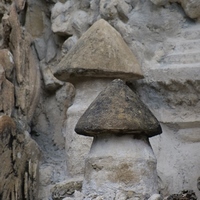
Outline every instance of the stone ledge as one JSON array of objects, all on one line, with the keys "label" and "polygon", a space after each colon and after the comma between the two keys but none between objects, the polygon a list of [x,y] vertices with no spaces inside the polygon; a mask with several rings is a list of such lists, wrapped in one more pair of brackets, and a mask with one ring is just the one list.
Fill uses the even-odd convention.
[{"label": "stone ledge", "polygon": [[161,123],[166,124],[170,126],[175,126],[177,129],[200,128],[200,70],[200,63],[196,63],[198,64],[186,65],[181,64],[177,65],[164,66],[162,67],[158,65],[152,68],[146,69],[145,74],[145,80],[138,80],[138,86],[137,91],[145,104],[147,104],[150,109]]},{"label": "stone ledge", "polygon": [[196,63],[198,64],[180,64],[167,66],[159,67],[155,67],[150,69],[146,69],[145,76],[146,78],[144,79],[148,82],[169,82],[173,80],[181,82],[184,82],[188,80],[194,81],[196,80],[200,80],[200,63]]}]

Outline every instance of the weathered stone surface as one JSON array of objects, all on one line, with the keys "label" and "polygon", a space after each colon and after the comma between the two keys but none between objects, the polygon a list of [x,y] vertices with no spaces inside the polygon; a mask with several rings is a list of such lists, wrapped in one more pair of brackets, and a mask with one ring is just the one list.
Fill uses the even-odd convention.
[{"label": "weathered stone surface", "polygon": [[50,37],[47,43],[47,50],[45,59],[46,63],[48,63],[55,58],[55,57],[57,53],[56,48],[57,50],[55,42],[53,37]]},{"label": "weathered stone surface", "polygon": [[185,190],[183,191],[178,194],[174,194],[169,196],[170,197],[164,198],[167,200],[197,200],[197,198],[194,192],[194,191],[189,190]]},{"label": "weathered stone surface", "polygon": [[145,135],[150,137],[162,133],[161,128],[157,120],[148,108],[144,105],[133,91],[120,79],[115,79],[117,80],[112,81],[106,89],[100,93],[97,97],[85,112],[79,120],[74,130],[79,134],[89,136],[97,136],[103,134],[112,134],[123,135],[127,134],[138,135]]},{"label": "weathered stone surface", "polygon": [[45,17],[45,13],[43,12],[46,6],[41,2],[43,1],[36,1],[28,0],[27,5],[27,12],[25,21],[25,25],[26,29],[32,36],[33,37],[40,37],[44,32],[45,25],[44,21]]},{"label": "weathered stone surface", "polygon": [[[162,175],[163,183],[168,187],[168,191],[164,194],[176,193],[184,188],[192,188],[199,197],[200,193],[196,186],[196,180],[199,175],[200,168],[199,161],[199,152],[200,142],[199,130],[200,112],[198,99],[200,98],[199,88],[199,63],[193,63],[199,60],[199,22],[195,19],[198,19],[198,1],[183,1],[179,0],[173,1],[178,3],[169,3],[164,0],[153,0],[149,1],[139,0],[106,0],[43,0],[45,1],[37,0],[3,0],[0,4],[0,19],[1,24],[0,31],[0,44],[5,48],[9,48],[13,55],[13,49],[20,51],[24,45],[24,43],[18,48],[13,48],[10,39],[11,26],[8,20],[9,16],[10,4],[13,3],[17,8],[17,12],[21,26],[32,34],[33,37],[44,38],[44,42],[40,43],[42,46],[39,52],[37,47],[37,54],[42,56],[41,60],[45,57],[47,40],[51,37],[49,32],[45,32],[46,28],[51,26],[50,17],[52,17],[52,28],[58,22],[57,26],[58,30],[53,37],[57,39],[61,44],[56,46],[58,55],[61,50],[62,43],[65,40],[70,36],[77,37],[76,27],[72,27],[73,18],[77,12],[84,11],[89,15],[85,25],[81,23],[80,17],[77,24],[84,27],[88,22],[91,25],[100,18],[105,16],[113,20],[107,20],[121,35],[142,65],[146,80],[152,80],[144,84],[140,83],[136,86],[141,98],[151,109],[158,119],[169,126],[160,137],[152,137],[151,142],[158,159],[158,168]],[[43,166],[49,169],[46,183],[47,187],[40,186],[41,193],[45,194],[37,199],[48,199],[49,191],[49,187],[57,181],[66,177],[65,170],[70,173],[68,169],[66,170],[63,163],[72,159],[74,163],[79,163],[74,167],[71,165],[74,175],[81,171],[76,166],[80,164],[80,160],[84,161],[82,154],[84,150],[81,147],[82,140],[70,140],[74,138],[66,134],[73,131],[76,120],[69,120],[67,128],[63,128],[63,123],[67,117],[63,114],[66,108],[64,99],[69,97],[70,91],[64,87],[58,93],[46,91],[41,93],[43,101],[36,109],[41,111],[36,122],[38,130],[43,130],[37,132],[37,141],[44,150]],[[21,108],[24,102],[29,99],[30,87],[38,81],[33,81],[30,85],[25,81],[19,86],[27,89],[22,91],[22,89],[16,88],[16,99],[21,98],[23,101],[15,106],[15,115],[22,119],[22,115],[26,115],[26,111]],[[93,99],[93,92],[90,92],[87,85],[82,91],[80,83],[77,92],[83,91],[76,101],[75,106],[79,112],[82,108],[82,101],[90,103]],[[65,141],[62,136],[60,126],[64,129],[63,134],[69,140],[68,143],[74,143],[67,150],[67,156],[63,146],[60,141]],[[60,15],[54,22],[54,12],[50,12],[50,9],[58,4],[58,2],[63,2],[56,12]],[[3,76],[0,76],[0,85],[5,79],[5,75],[3,71]],[[59,57],[55,57],[49,62],[59,61]],[[95,85],[97,91],[101,91],[101,86]],[[178,64],[167,66],[169,62],[173,63],[174,61]],[[168,37],[176,37],[172,43]],[[22,78],[29,78],[28,74],[23,74]],[[95,195],[90,198],[100,199],[101,195],[95,197]],[[114,17],[108,15],[114,10]],[[75,155],[71,148],[79,152]],[[91,146],[88,140],[84,145]],[[41,170],[41,175],[44,175],[45,170]],[[12,84],[18,85],[16,79]],[[173,54],[168,56],[168,51]],[[187,11],[183,12],[182,7]],[[28,53],[21,53],[25,56]],[[157,63],[161,64],[156,68]],[[22,69],[29,69],[27,66]],[[188,16],[194,19],[190,20]],[[26,57],[27,62],[30,59]],[[184,61],[189,64],[183,64]],[[122,198],[123,194],[118,196]],[[66,8],[68,3],[69,9]],[[23,34],[19,37],[23,38]],[[167,48],[170,44],[171,48]],[[5,101],[11,97],[7,97]],[[30,125],[35,123],[30,122]],[[73,113],[71,109],[69,112]],[[63,149],[60,150],[61,145]]]},{"label": "weathered stone surface", "polygon": [[[90,149],[91,144],[92,142],[92,138],[76,134],[74,130],[78,120],[88,107],[90,103],[94,100],[101,90],[103,90],[107,85],[110,81],[109,79],[103,80],[105,79],[90,79],[88,78],[84,79],[82,78],[80,83],[80,79],[74,82],[73,82],[76,92],[75,90],[76,94],[75,97],[73,101],[73,105],[68,108],[67,113],[66,125],[65,136],[67,139],[65,149],[66,147],[67,168],[69,173],[72,177],[77,176],[83,176],[84,171],[85,167],[85,159]],[[87,90],[87,94],[86,96],[86,92]]]},{"label": "weathered stone surface", "polygon": [[1,51],[0,49],[0,63],[3,67],[5,71],[5,75],[7,79],[11,80],[12,78],[12,74],[14,66],[14,62],[13,57],[10,51],[6,49],[2,49]]},{"label": "weathered stone surface", "polygon": [[[102,136],[95,137],[90,151],[86,160],[85,172],[84,174],[83,191],[84,195],[89,197],[92,193],[103,197],[102,199],[120,199],[120,197],[126,197],[124,199],[134,199],[145,199],[149,198],[152,194],[158,193],[158,189],[156,167],[156,160],[153,152],[146,137],[141,138],[137,139],[130,135],[125,135],[120,137],[114,135]],[[109,196],[111,198],[106,198]]]},{"label": "weathered stone surface", "polygon": [[116,1],[111,1],[107,2],[106,0],[101,0],[100,3],[100,13],[102,17],[106,20],[111,20],[117,17]]},{"label": "weathered stone surface", "polygon": [[[102,200],[107,199],[105,200],[109,199],[124,200],[130,199],[131,200],[144,200],[148,199],[148,195],[144,195],[140,194],[139,195],[132,191],[128,191],[118,190],[118,191],[114,193],[115,192],[110,192],[109,194],[103,195],[99,195],[94,193],[87,196],[81,198],[81,199],[79,198],[71,199],[70,197],[69,199],[67,198],[62,200],[84,200],[82,199],[86,200]],[[156,200],[162,200],[160,199],[153,199]]]},{"label": "weathered stone surface", "polygon": [[9,44],[9,38],[11,29],[9,20],[8,19],[9,17],[7,13],[5,13],[2,18],[2,27],[0,28],[4,29],[2,31],[2,39],[1,44],[3,48],[7,48]]},{"label": "weathered stone surface", "polygon": [[156,5],[162,6],[167,4],[168,2],[168,0],[152,0],[150,1]]},{"label": "weathered stone surface", "polygon": [[73,5],[74,4],[70,1],[68,1],[64,4],[58,1],[52,9],[52,13],[51,17],[52,23],[52,31],[60,35],[72,35],[73,33],[73,31],[71,23],[71,17],[73,16],[69,15],[72,13],[70,11]]},{"label": "weathered stone surface", "polygon": [[84,195],[80,192],[79,191],[75,191],[73,197],[67,197],[61,200],[83,200],[84,199]]},{"label": "weathered stone surface", "polygon": [[42,73],[43,78],[45,86],[46,89],[50,91],[55,91],[61,87],[64,83],[55,78],[52,73],[51,70],[48,65],[46,65],[43,61],[42,63],[41,61],[40,66]]},{"label": "weathered stone surface", "polygon": [[177,2],[181,4],[184,10],[189,17],[193,19],[196,19],[200,17],[200,2],[197,0],[168,0],[171,2]]},{"label": "weathered stone surface", "polygon": [[[6,115],[11,116],[12,113],[14,109],[14,86],[11,82],[7,80],[5,74],[6,74],[4,69],[0,63],[0,96],[0,112],[1,116],[2,114]],[[2,61],[2,63],[4,66],[6,58],[3,57],[3,54],[2,57],[0,56],[3,59],[0,62]]]},{"label": "weathered stone surface", "polygon": [[[10,40],[9,44],[13,55],[15,65],[16,79],[17,84],[15,84],[16,98],[15,107],[19,108],[14,115],[20,115],[25,122],[30,122],[32,118],[39,99],[40,85],[40,76],[39,65],[37,60],[36,55],[31,46],[32,39],[30,34],[29,34],[21,27],[18,14],[16,8],[13,3],[10,9],[9,22],[11,27]],[[23,86],[26,85],[26,87]]]},{"label": "weathered stone surface", "polygon": [[15,0],[15,4],[17,8],[18,11],[22,11],[23,10],[25,6],[26,0]]},{"label": "weathered stone surface", "polygon": [[75,45],[77,41],[77,37],[75,36],[71,36],[73,37],[70,37],[64,42],[62,46],[62,50],[63,54],[69,53],[67,52]]},{"label": "weathered stone surface", "polygon": [[100,3],[100,13],[102,17],[103,18],[107,20],[111,20],[116,18],[118,17],[123,21],[127,21],[129,17],[128,16],[129,12],[131,11],[131,7],[130,2],[126,1],[114,0],[108,1],[104,0],[101,0]]},{"label": "weathered stone surface", "polygon": [[12,112],[13,114],[14,106],[14,101],[15,103],[14,98],[15,98],[14,95],[14,85],[9,81],[5,79],[4,80],[1,86],[0,95],[0,113],[7,114],[5,115],[11,116]]},{"label": "weathered stone surface", "polygon": [[[148,137],[162,133],[161,128],[157,120],[143,103],[139,99],[133,91],[120,79],[116,79],[110,83],[108,87],[97,96],[97,97],[82,116],[75,127],[75,131],[79,134],[94,137],[93,143],[87,158],[86,161],[83,186],[83,194],[87,196],[92,194],[103,195],[103,199],[108,195],[112,195],[112,199],[128,199],[124,191],[129,191],[136,195],[141,199],[145,196],[149,198],[153,194],[158,193],[157,177],[156,172],[156,161],[153,152],[149,143]],[[123,192],[116,192],[120,190]]]},{"label": "weathered stone surface", "polygon": [[139,64],[136,58],[124,41],[118,32],[104,20],[99,20],[85,33],[81,37],[76,44],[61,61],[58,65],[56,70],[54,74],[58,79],[66,81],[69,78],[75,76],[105,77],[116,77],[128,79],[138,79],[143,77],[141,69]]},{"label": "weathered stone surface", "polygon": [[44,39],[42,38],[37,38],[34,40],[34,44],[37,54],[37,55],[39,59],[39,60],[43,60],[45,58],[46,54],[46,44]]},{"label": "weathered stone surface", "polygon": [[88,16],[87,12],[80,10],[78,10],[78,11],[74,13],[72,20],[71,21],[73,29],[74,27],[75,32],[78,37],[82,37],[80,36],[89,28],[89,24],[88,20],[89,16]]},{"label": "weathered stone surface", "polygon": [[175,2],[180,3],[186,13],[190,18],[195,19],[199,19],[200,16],[199,12],[200,8],[200,2],[197,0],[152,0],[150,1],[156,5],[160,6],[165,5],[170,2]]},{"label": "weathered stone surface", "polygon": [[65,142],[67,141],[71,142],[65,134],[66,129],[65,131],[66,112],[69,106],[71,106],[73,98],[75,94],[75,90],[73,85],[69,83],[64,83],[62,87],[57,88],[57,90],[51,91],[42,90],[41,97],[32,122],[32,136],[36,141],[41,148],[43,154],[43,158],[39,170],[40,174],[39,191],[38,200],[42,200],[50,198],[51,195],[50,190],[55,183],[66,180],[68,171],[69,171],[66,167],[66,153]]},{"label": "weathered stone surface", "polygon": [[0,176],[1,180],[0,185],[0,195],[1,199],[7,200],[14,199],[12,200],[25,199],[34,199],[37,197],[38,183],[38,167],[40,151],[36,143],[32,140],[27,132],[22,131],[19,123],[16,124],[14,120],[6,115],[0,117],[0,161],[1,159],[0,168]]},{"label": "weathered stone surface", "polygon": [[69,197],[75,193],[75,191],[81,191],[82,187],[82,181],[84,180],[79,179],[75,178],[77,179],[69,179],[65,181],[58,183],[56,185],[55,184],[51,190],[52,195],[52,199],[58,200],[62,200],[65,197]]},{"label": "weathered stone surface", "polygon": [[162,200],[161,197],[161,195],[159,194],[154,194],[147,200]]}]

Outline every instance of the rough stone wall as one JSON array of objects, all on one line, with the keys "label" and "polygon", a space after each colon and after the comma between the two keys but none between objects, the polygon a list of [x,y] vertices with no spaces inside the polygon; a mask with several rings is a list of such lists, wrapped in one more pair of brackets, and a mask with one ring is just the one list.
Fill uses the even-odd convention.
[{"label": "rough stone wall", "polygon": [[[1,44],[0,57],[0,115],[7,115],[15,119],[21,128],[25,138],[26,134],[30,134],[41,148],[42,156],[39,170],[40,178],[38,199],[49,199],[51,195],[50,189],[59,182],[68,179],[70,172],[66,166],[67,153],[65,144],[68,139],[66,127],[67,111],[68,107],[73,104],[73,99],[76,92],[72,84],[59,81],[52,74],[62,56],[68,52],[87,29],[96,21],[101,18],[109,22],[122,36],[132,51],[137,57],[143,69],[145,80],[129,83],[132,88],[136,91],[162,124],[163,134],[151,140],[152,146],[158,160],[158,170],[161,180],[161,190],[164,195],[176,193],[184,189],[192,189],[200,196],[197,186],[200,168],[199,152],[200,148],[199,125],[199,95],[200,81],[199,69],[200,65],[199,46],[200,33],[199,18],[200,5],[198,0],[80,0],[12,0],[2,0],[0,4],[0,40]],[[89,95],[86,88],[83,92],[85,96]],[[24,148],[25,156],[30,151]],[[80,157],[72,157],[76,162]],[[22,143],[26,144],[26,139],[22,139]],[[76,173],[82,176],[82,171]],[[68,194],[73,194],[73,188]],[[39,158],[34,158],[34,163]],[[25,175],[27,170],[22,170]]]},{"label": "rough stone wall", "polygon": [[38,192],[38,171],[40,152],[40,148],[30,136],[31,128],[31,122],[39,99],[40,83],[40,78],[39,63],[32,45],[32,37],[23,26],[23,14],[25,6],[25,1],[6,1],[0,3],[1,38],[0,63],[1,72],[0,89],[0,97],[1,101],[0,106],[0,131],[1,137],[0,142],[1,150],[0,161],[1,174],[0,197],[2,199],[36,199]]},{"label": "rough stone wall", "polygon": [[21,125],[8,116],[5,115],[0,117],[0,156],[1,160],[0,167],[0,176],[1,180],[0,187],[0,198],[6,200],[31,199],[36,199],[38,192],[38,168],[40,151],[36,142],[30,138],[28,131],[21,129]]}]

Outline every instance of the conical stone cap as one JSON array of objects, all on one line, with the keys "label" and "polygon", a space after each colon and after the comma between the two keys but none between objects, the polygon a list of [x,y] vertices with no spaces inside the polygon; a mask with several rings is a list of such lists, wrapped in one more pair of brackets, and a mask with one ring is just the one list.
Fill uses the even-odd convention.
[{"label": "conical stone cap", "polygon": [[123,78],[126,79],[138,79],[143,78],[142,72],[139,64],[136,58],[127,45],[124,41],[120,34],[108,23],[105,20],[101,19],[94,23],[82,36],[78,41],[74,47],[66,54],[58,65],[55,72],[54,71],[54,76],[60,80],[64,81],[68,81],[70,77],[78,76],[99,77]]},{"label": "conical stone cap", "polygon": [[158,121],[151,112],[142,102],[134,92],[120,79],[115,79],[117,80],[112,81],[106,89],[100,93],[97,97],[81,117],[76,125],[75,130],[78,134],[89,136],[96,136],[105,134],[128,135],[145,135],[151,137],[162,133],[162,131]]}]

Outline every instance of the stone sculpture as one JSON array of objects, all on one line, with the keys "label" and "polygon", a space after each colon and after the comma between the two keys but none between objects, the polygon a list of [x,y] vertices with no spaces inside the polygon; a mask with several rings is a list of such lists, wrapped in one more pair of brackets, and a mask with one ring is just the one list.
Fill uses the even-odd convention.
[{"label": "stone sculpture", "polygon": [[[92,140],[91,138],[86,138],[75,134],[74,129],[75,125],[80,117],[98,94],[113,78],[121,78],[134,80],[143,78],[142,72],[139,64],[136,58],[122,38],[120,34],[110,25],[105,20],[101,19],[95,23],[83,35],[78,41],[76,45],[63,57],[54,73],[55,77],[63,81],[70,81],[76,87],[76,95],[72,106],[68,109],[67,113],[68,115],[66,127],[67,133],[66,147],[67,157],[67,165],[70,175],[72,176],[83,175],[85,158],[89,150]],[[86,91],[87,95],[84,95]]]},{"label": "stone sculpture", "polygon": [[75,130],[78,134],[88,136],[95,137],[89,154],[86,160],[85,173],[83,185],[83,192],[86,196],[93,194],[102,195],[105,197],[112,196],[112,199],[116,199],[116,193],[123,193],[130,196],[131,199],[140,198],[148,198],[152,195],[159,192],[158,191],[156,165],[156,159],[150,145],[148,138],[156,135],[161,134],[162,130],[157,120],[146,106],[142,103],[134,92],[120,79],[116,79],[110,83],[108,87],[97,96],[97,97],[81,117],[76,125]]},{"label": "stone sculpture", "polygon": [[124,41],[120,34],[111,26],[104,20],[102,19],[93,24],[93,26],[89,29],[88,29],[78,41],[76,45],[64,57],[58,65],[56,72],[54,74],[57,78],[63,81],[69,80],[70,77],[78,76],[79,77],[85,76],[88,77],[110,77],[121,78],[138,79],[143,78],[142,72],[139,64],[136,58],[133,54],[130,49]]}]

